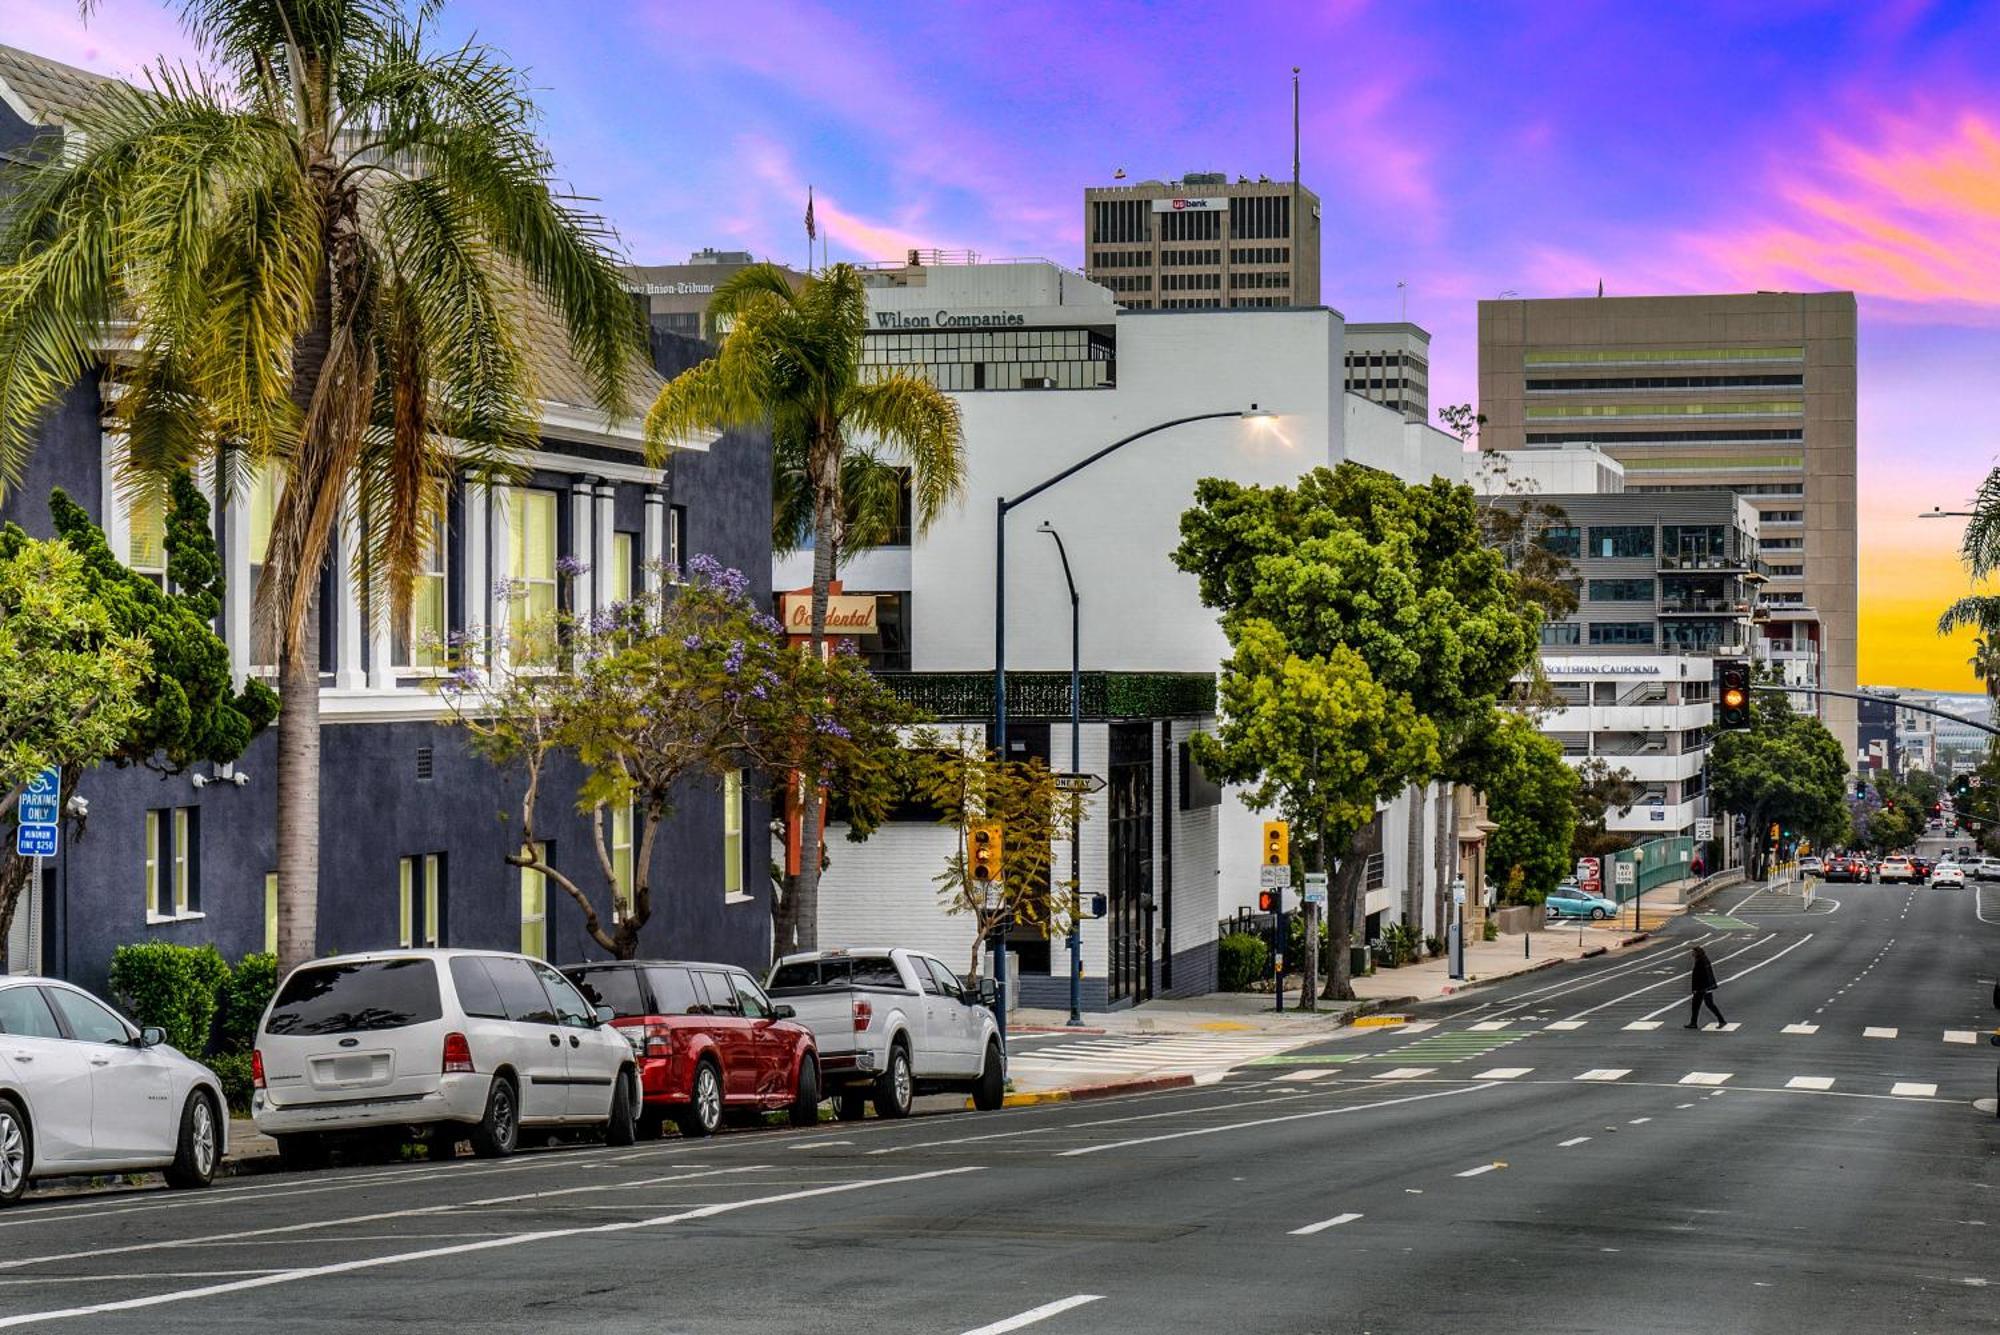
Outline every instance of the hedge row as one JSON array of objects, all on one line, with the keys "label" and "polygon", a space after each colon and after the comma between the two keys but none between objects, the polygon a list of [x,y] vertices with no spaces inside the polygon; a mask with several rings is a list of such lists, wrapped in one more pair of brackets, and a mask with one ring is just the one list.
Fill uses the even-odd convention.
[{"label": "hedge row", "polygon": [[250,1095],[250,1057],[259,1020],[277,984],[276,956],[263,953],[247,955],[232,969],[214,946],[189,946],[151,942],[121,946],[114,952],[110,972],[111,991],[128,1015],[141,1026],[157,1026],[166,1032],[168,1042],[183,1053],[206,1062],[217,1074],[232,1110],[247,1114]]}]

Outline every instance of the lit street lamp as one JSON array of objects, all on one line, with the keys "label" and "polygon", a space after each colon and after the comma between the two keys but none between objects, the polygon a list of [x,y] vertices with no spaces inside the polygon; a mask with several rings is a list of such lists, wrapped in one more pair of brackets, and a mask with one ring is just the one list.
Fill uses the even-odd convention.
[{"label": "lit street lamp", "polygon": [[1928,511],[1920,512],[1916,517],[1920,519],[1929,519],[1951,517],[1976,517],[1973,512],[1955,511],[1945,511],[1938,507],[1934,507]]}]

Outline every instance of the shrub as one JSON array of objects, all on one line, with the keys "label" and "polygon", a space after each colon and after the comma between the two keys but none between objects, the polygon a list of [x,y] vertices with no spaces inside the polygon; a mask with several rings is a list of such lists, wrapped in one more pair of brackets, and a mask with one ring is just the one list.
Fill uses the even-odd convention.
[{"label": "shrub", "polygon": [[212,945],[193,947],[160,942],[125,945],[115,950],[110,967],[110,983],[114,994],[134,1020],[143,1026],[157,1026],[165,1031],[168,1042],[185,1054],[198,1057],[206,1050],[215,1019],[219,991],[229,979],[230,967]]},{"label": "shrub", "polygon": [[263,1011],[275,990],[278,979],[276,955],[265,953],[257,953],[243,957],[225,984],[220,1001],[219,1033],[221,1050],[226,1053],[246,1053],[254,1047],[257,1027]]},{"label": "shrub", "polygon": [[251,1055],[248,1051],[217,1053],[206,1058],[206,1064],[217,1074],[231,1115],[249,1116],[252,1091],[251,1074]]},{"label": "shrub", "polygon": [[1264,975],[1269,963],[1269,951],[1266,942],[1259,936],[1247,933],[1231,933],[1221,937],[1219,943],[1219,988],[1224,991],[1243,991]]},{"label": "shrub", "polygon": [[1435,935],[1425,937],[1425,944],[1428,956],[1434,959],[1444,955],[1445,944],[1441,938]]}]

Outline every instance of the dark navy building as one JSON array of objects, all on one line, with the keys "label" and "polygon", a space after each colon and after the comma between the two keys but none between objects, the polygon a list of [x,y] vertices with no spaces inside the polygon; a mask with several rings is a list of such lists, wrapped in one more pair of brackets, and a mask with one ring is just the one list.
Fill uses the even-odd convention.
[{"label": "dark navy building", "polygon": [[[664,471],[645,465],[637,420],[660,380],[650,375],[622,423],[606,420],[568,360],[559,332],[536,330],[537,388],[544,401],[542,438],[517,486],[453,485],[447,527],[416,595],[412,626],[391,628],[365,616],[350,577],[354,552],[344,539],[322,594],[321,952],[413,945],[525,949],[562,963],[600,956],[567,892],[503,862],[513,847],[522,781],[477,759],[427,683],[426,634],[503,624],[510,607],[604,608],[701,552],[745,572],[760,606],[770,602],[770,443],[763,433],[731,433],[687,444]],[[79,783],[88,821],[49,864],[5,947],[9,970],[46,972],[99,988],[118,944],[149,940],[215,944],[231,961],[275,943],[275,735],[267,731],[234,766],[200,766],[171,778],[140,769],[92,771]],[[771,942],[767,804],[753,781],[690,785],[656,844],[645,952],[762,966]],[[120,496],[115,480],[120,442],[102,429],[97,376],[83,378],[47,420],[22,486],[0,498],[0,518],[49,537],[48,493],[58,485],[93,514],[128,565],[164,573],[161,516]],[[250,607],[277,483],[269,477],[210,500],[229,583],[220,625],[239,677],[261,672]],[[0,45],[0,156],[18,156],[36,135],[62,133],[63,111],[89,95],[99,77]],[[575,770],[558,771],[536,817],[553,862],[602,895],[596,909],[608,922],[613,911],[586,820],[574,811]],[[669,375],[703,356],[701,344],[660,336],[654,358]]]}]

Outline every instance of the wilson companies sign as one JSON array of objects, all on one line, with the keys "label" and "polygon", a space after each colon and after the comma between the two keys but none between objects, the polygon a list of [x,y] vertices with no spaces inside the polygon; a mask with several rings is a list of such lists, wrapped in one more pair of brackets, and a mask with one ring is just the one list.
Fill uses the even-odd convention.
[{"label": "wilson companies sign", "polygon": [[896,311],[877,311],[874,316],[876,330],[951,329],[980,329],[1021,327],[1028,323],[1027,316],[1017,311],[999,310],[954,311],[941,309],[931,313],[920,313]]}]

